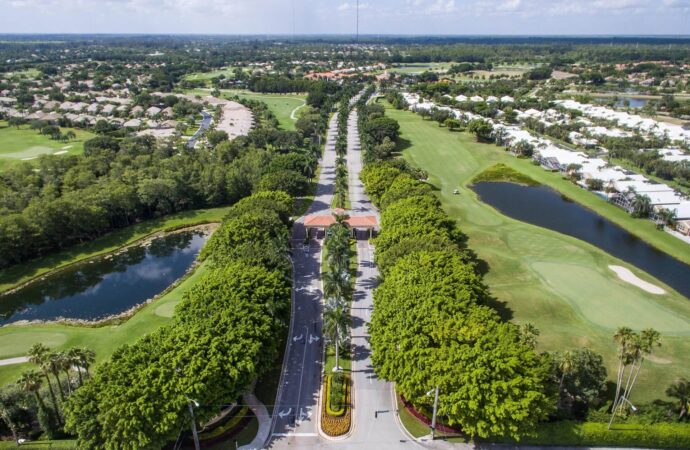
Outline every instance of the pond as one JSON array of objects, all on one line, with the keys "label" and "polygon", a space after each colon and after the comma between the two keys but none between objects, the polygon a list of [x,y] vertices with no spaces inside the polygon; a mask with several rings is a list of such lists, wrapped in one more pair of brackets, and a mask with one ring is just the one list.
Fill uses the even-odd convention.
[{"label": "pond", "polygon": [[207,233],[196,230],[172,233],[152,240],[147,244],[130,247],[119,253],[76,265],[43,278],[16,291],[0,297],[0,325],[25,320],[35,320],[48,321],[60,319],[70,319],[92,321],[123,313],[162,292],[190,268],[207,239]]},{"label": "pond", "polygon": [[[530,187],[511,183],[493,182],[484,182],[473,186],[474,190],[484,202],[491,205],[504,214],[512,218],[569,235],[587,242],[614,256],[635,266],[662,281],[686,297],[690,298],[690,266],[679,261],[665,253],[658,250],[617,225],[583,206],[564,198],[557,191],[545,186]],[[679,240],[678,245],[687,245]]]},{"label": "pond", "polygon": [[648,99],[631,97],[618,97],[618,98],[614,105],[617,107],[627,107],[637,109],[644,107],[649,101]]}]

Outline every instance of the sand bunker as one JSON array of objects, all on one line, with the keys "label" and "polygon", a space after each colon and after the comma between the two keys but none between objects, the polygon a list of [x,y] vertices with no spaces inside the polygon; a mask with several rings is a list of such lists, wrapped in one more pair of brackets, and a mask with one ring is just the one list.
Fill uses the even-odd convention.
[{"label": "sand bunker", "polygon": [[68,153],[68,151],[64,150],[63,151],[59,151],[52,154],[54,155],[60,155]]},{"label": "sand bunker", "polygon": [[618,275],[620,279],[637,287],[649,293],[656,295],[662,295],[666,293],[665,290],[655,285],[641,279],[628,269],[621,266],[609,265],[609,268],[614,271]]}]

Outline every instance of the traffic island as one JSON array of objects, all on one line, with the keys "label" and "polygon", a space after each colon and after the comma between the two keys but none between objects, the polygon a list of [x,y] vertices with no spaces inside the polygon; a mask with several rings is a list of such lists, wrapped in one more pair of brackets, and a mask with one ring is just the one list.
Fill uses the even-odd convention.
[{"label": "traffic island", "polygon": [[324,395],[324,400],[321,404],[321,421],[320,423],[322,432],[331,437],[337,437],[345,435],[350,431],[351,425],[352,410],[351,405],[351,380],[349,376],[341,372],[332,374],[328,374],[325,378],[323,389]]}]

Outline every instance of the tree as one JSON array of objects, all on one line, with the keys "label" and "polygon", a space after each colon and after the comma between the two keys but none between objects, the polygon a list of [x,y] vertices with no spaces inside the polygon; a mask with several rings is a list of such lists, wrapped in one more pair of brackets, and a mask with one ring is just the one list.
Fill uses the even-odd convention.
[{"label": "tree", "polygon": [[554,372],[558,380],[558,386],[559,398],[558,407],[561,413],[568,417],[583,418],[589,406],[597,406],[602,394],[605,390],[607,375],[602,356],[586,348],[569,351],[552,353]]},{"label": "tree", "polygon": [[586,179],[585,183],[588,189],[592,191],[602,191],[604,188],[604,184],[603,180],[595,178],[590,178]]},{"label": "tree", "polygon": [[640,194],[634,194],[631,206],[632,208],[632,214],[634,217],[641,218],[648,217],[652,210],[651,200],[648,195]]},{"label": "tree", "polygon": [[666,389],[666,395],[677,399],[679,403],[678,406],[679,414],[678,419],[681,420],[686,417],[690,408],[690,382],[684,378],[680,378]]},{"label": "tree", "polygon": [[660,346],[660,335],[655,329],[647,329],[637,334],[627,327],[620,327],[614,335],[614,339],[619,345],[618,353],[619,365],[616,382],[616,391],[612,408],[612,415],[608,426],[610,427],[616,415],[625,410],[629,405],[630,394],[634,386],[642,365],[646,356],[650,354],[655,346]]},{"label": "tree", "polygon": [[[9,385],[0,389],[0,417],[12,434],[13,440],[17,443],[19,426],[18,419],[22,411],[22,407],[21,406],[24,401],[24,394],[22,393],[28,391],[20,391],[15,388],[11,388]],[[40,374],[38,374],[39,385],[40,383]]]},{"label": "tree", "polygon": [[[50,360],[50,352],[49,348],[42,344],[38,343],[32,346],[28,351],[29,361],[39,366],[46,380],[53,405],[56,412],[58,423],[60,423],[60,417],[58,404],[49,375],[52,371],[53,367]],[[59,383],[59,379],[58,382],[58,387],[60,390]]]},{"label": "tree", "polygon": [[661,208],[657,213],[659,217],[663,224],[672,227],[674,226],[677,218],[676,210],[671,210],[667,208]]},{"label": "tree", "polygon": [[534,146],[528,141],[523,139],[519,141],[513,146],[513,150],[517,156],[524,157],[532,157],[534,150]]},{"label": "tree", "polygon": [[456,119],[452,118],[449,118],[445,119],[444,124],[450,131],[454,131],[461,128],[462,125],[460,121]]},{"label": "tree", "polygon": [[491,142],[493,138],[492,135],[493,131],[493,127],[490,123],[483,119],[474,119],[469,122],[468,126],[468,130],[475,135],[478,142]]},{"label": "tree", "polygon": [[349,310],[345,302],[336,298],[329,298],[326,302],[323,315],[324,325],[323,333],[334,347],[335,351],[335,364],[334,371],[340,370],[339,363],[339,352],[349,339],[349,332],[351,321]]},{"label": "tree", "polygon": [[215,148],[220,143],[229,139],[227,132],[220,130],[207,131],[206,135],[208,142],[210,146]]},{"label": "tree", "polygon": [[41,387],[41,374],[37,371],[29,371],[23,373],[18,380],[17,384],[22,391],[34,396],[38,409],[38,419],[42,429],[50,439],[55,438],[59,434],[60,418],[56,408],[54,411],[46,407],[45,403],[39,392]]}]

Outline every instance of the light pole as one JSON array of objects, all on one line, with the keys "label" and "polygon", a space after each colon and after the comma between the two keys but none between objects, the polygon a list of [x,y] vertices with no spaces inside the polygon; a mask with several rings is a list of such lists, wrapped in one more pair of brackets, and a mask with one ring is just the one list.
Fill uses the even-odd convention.
[{"label": "light pole", "polygon": [[431,439],[434,440],[435,438],[436,423],[437,419],[437,414],[439,394],[439,386],[435,386],[437,387],[433,390],[428,392],[427,395],[431,395],[432,392],[434,392],[434,400],[432,420],[431,427]]},{"label": "light pole", "polygon": [[200,446],[199,439],[196,427],[194,412],[194,407],[199,407],[199,403],[195,400],[190,399],[188,405],[191,416],[191,424],[194,442],[195,450],[200,450]]},{"label": "light pole", "polygon": [[613,405],[612,416],[610,420],[608,426],[609,431],[614,420],[616,413],[616,411],[623,401],[629,404],[633,412],[637,412],[637,408],[626,398],[627,397],[621,396],[618,402]]}]

